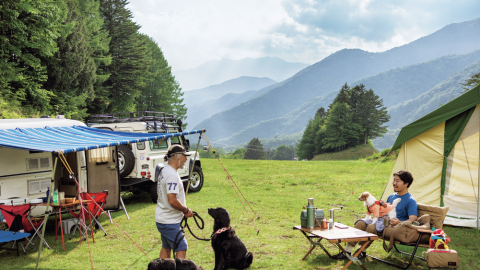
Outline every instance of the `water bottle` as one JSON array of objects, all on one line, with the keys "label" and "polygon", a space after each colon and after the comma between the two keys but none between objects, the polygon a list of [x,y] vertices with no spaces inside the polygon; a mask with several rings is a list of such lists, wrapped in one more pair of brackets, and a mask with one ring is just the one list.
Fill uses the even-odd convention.
[{"label": "water bottle", "polygon": [[316,208],[314,206],[313,202],[313,198],[309,198],[308,200],[307,211],[307,227],[311,230],[313,230],[315,226],[315,212]]},{"label": "water bottle", "polygon": [[57,188],[54,189],[53,198],[53,202],[54,204],[58,204],[58,192]]}]

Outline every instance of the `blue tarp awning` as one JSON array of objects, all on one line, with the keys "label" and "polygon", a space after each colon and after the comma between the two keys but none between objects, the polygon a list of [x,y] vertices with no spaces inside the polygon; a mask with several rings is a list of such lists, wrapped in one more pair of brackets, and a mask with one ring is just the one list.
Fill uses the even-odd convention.
[{"label": "blue tarp awning", "polygon": [[27,128],[5,129],[0,129],[0,147],[37,151],[50,152],[58,152],[67,153],[99,148],[139,142],[187,135],[206,132],[203,129],[199,130],[187,131],[179,133],[136,133],[112,131],[81,126],[59,127],[51,127],[47,126],[43,128]]}]

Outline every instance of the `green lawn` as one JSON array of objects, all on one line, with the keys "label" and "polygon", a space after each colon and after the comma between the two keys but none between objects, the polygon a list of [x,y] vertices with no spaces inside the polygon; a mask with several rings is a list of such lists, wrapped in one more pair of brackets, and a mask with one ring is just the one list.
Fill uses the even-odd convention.
[{"label": "green lawn", "polygon": [[[228,210],[232,218],[231,224],[247,247],[254,255],[254,262],[251,269],[341,269],[346,262],[330,260],[320,249],[316,249],[304,262],[300,260],[309,248],[309,243],[300,232],[291,229],[300,223],[300,213],[310,197],[314,198],[317,207],[325,210],[328,218],[329,214],[328,209],[344,205],[343,210],[336,210],[336,220],[348,225],[353,225],[356,219],[365,215],[365,207],[356,199],[362,191],[369,191],[378,198],[382,195],[385,185],[394,164],[390,162],[379,164],[361,186],[357,188],[378,163],[358,161],[271,161],[221,160],[259,217],[254,224],[261,231],[258,235],[232,188],[226,179],[224,171],[216,159],[203,159],[202,164],[206,181],[202,190],[198,193],[187,195],[187,205],[205,219],[205,230],[194,230],[199,237],[209,237],[212,232],[212,219],[207,213],[207,208],[221,206]],[[96,269],[146,269],[149,260],[123,232],[114,224],[110,224],[106,217],[102,217],[101,221],[108,234],[105,238],[100,230],[95,235],[96,243],[90,243],[93,264]],[[145,194],[140,196],[130,195],[124,198],[130,217],[129,221],[121,211],[113,214],[115,220],[147,254],[150,259],[158,257],[160,249],[160,235],[157,231],[154,220],[155,204],[151,203],[149,195]],[[89,248],[86,242],[81,242],[78,233],[71,239],[66,239],[66,251],[62,251],[61,240],[54,241],[54,221],[50,220],[47,229],[47,240],[53,249],[43,249],[39,268],[48,269],[83,269],[90,268]],[[445,227],[446,232],[452,239],[451,247],[459,251],[462,269],[477,269],[480,264],[479,233],[473,229]],[[205,269],[213,269],[214,254],[209,242],[196,240],[187,232],[189,247],[187,256]],[[36,250],[29,249],[26,255],[21,254],[18,258],[14,252],[0,251],[1,269],[34,268],[37,256]],[[398,261],[405,260],[405,256],[383,252],[381,241],[376,241],[369,249],[370,254]],[[368,269],[388,269],[388,266],[368,258],[364,260]],[[411,269],[427,269],[426,264],[416,258]],[[327,244],[327,248],[334,253],[338,252],[334,246]],[[349,269],[362,269],[357,264],[349,266]]]}]

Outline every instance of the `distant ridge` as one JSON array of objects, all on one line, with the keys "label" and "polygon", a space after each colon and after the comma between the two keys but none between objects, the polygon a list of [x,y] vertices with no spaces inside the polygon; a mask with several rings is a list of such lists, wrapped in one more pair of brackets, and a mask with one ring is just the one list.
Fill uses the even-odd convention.
[{"label": "distant ridge", "polygon": [[[480,18],[471,21],[449,25],[432,34],[405,45],[380,53],[371,53],[356,49],[344,49],[329,56],[321,61],[302,70],[292,77],[276,85],[279,85],[268,92],[228,110],[216,114],[197,125],[196,128],[205,128],[210,131],[209,136],[210,140],[215,141],[228,138],[262,122],[281,117],[289,114],[314,97],[323,96],[330,92],[337,90],[346,82],[350,84],[355,81],[392,69],[412,65],[447,55],[456,54],[465,54],[480,49]],[[268,136],[255,135],[255,137],[271,138],[278,133],[271,132]],[[244,135],[239,137],[235,144],[247,139]],[[291,127],[293,133],[299,130]]]},{"label": "distant ridge", "polygon": [[[384,101],[384,105],[392,109],[400,103],[405,102],[419,95],[428,91],[433,87],[451,77],[453,73],[459,72],[476,61],[480,60],[480,50],[463,55],[453,55],[441,57],[436,59],[417,64],[390,70],[370,77],[353,82],[350,86],[364,84],[368,89],[372,88]],[[237,144],[252,136],[257,136],[261,138],[268,138],[271,136],[279,136],[282,134],[290,134],[303,129],[306,125],[309,118],[313,117],[317,109],[322,106],[325,108],[331,103],[339,91],[335,90],[321,97],[314,97],[291,112],[281,117],[268,120],[247,127],[227,138],[222,138],[216,142],[223,144]],[[391,128],[397,123],[393,117],[387,125]]]},{"label": "distant ridge", "polygon": [[[220,84],[211,86],[201,89],[184,92],[184,103],[187,107],[187,120],[188,128],[192,128],[200,122],[218,112],[229,109],[262,93],[277,83],[273,80],[265,77],[261,78],[243,76],[235,79],[229,80]],[[257,90],[262,88],[266,90]]]},{"label": "distant ridge", "polygon": [[211,60],[195,68],[187,70],[174,71],[173,74],[184,91],[203,88],[208,86],[222,83],[222,82],[244,76],[257,77],[267,77],[277,81],[282,81],[292,76],[309,65],[302,63],[295,63],[287,62],[277,57],[266,57],[262,58],[246,58],[238,60],[225,59],[215,60]]}]

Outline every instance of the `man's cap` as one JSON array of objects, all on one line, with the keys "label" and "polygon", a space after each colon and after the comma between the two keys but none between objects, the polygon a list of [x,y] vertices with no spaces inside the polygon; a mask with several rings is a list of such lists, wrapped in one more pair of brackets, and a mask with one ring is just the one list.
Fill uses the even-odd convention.
[{"label": "man's cap", "polygon": [[169,149],[166,156],[171,157],[176,154],[182,154],[186,156],[189,156],[193,153],[188,152],[183,146],[179,145],[172,145]]}]

